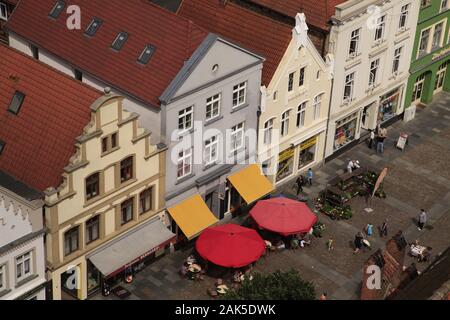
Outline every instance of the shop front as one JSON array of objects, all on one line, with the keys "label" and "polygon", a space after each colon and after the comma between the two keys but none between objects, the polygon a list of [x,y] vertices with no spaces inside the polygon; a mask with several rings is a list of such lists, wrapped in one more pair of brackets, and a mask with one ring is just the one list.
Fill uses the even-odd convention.
[{"label": "shop front", "polygon": [[276,175],[276,182],[278,182],[290,176],[294,173],[294,164],[295,148],[292,146],[278,154],[278,161]]},{"label": "shop front", "polygon": [[334,151],[335,151],[345,146],[355,140],[357,130],[359,110],[343,119],[336,122],[336,127],[334,141]]},{"label": "shop front", "polygon": [[381,97],[380,98],[379,108],[378,113],[378,119],[379,123],[383,123],[387,121],[396,116],[399,108],[399,104],[401,103],[401,92],[400,88],[398,88]]},{"label": "shop front", "polygon": [[299,153],[298,170],[301,170],[306,167],[315,162],[316,158],[317,150],[318,136],[309,139],[300,144],[299,149]]},{"label": "shop front", "polygon": [[104,294],[109,294],[111,288],[119,281],[132,282],[135,274],[150,264],[158,256],[162,255],[170,245],[175,242],[175,236],[161,221],[158,217],[142,224],[126,234],[115,239],[86,256],[87,260],[87,287],[88,295],[92,295],[101,288]]}]

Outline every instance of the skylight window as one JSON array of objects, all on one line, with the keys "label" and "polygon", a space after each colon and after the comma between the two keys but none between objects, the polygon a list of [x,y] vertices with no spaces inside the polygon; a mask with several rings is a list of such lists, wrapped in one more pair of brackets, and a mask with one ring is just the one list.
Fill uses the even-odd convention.
[{"label": "skylight window", "polygon": [[25,98],[25,94],[19,91],[16,91],[14,95],[8,108],[8,112],[9,111],[12,113],[17,115],[19,112]]},{"label": "skylight window", "polygon": [[125,32],[120,32],[112,44],[112,48],[115,50],[120,51],[127,40],[128,36],[129,35]]},{"label": "skylight window", "polygon": [[0,140],[0,156],[5,146],[5,142],[4,142]]},{"label": "skylight window", "polygon": [[102,23],[103,22],[99,19],[94,17],[93,19],[85,31],[85,34],[89,36],[94,36],[96,32],[97,32],[100,27]]},{"label": "skylight window", "polygon": [[61,0],[59,1],[57,1],[57,2],[53,8],[49,15],[53,18],[56,19],[60,16],[61,12],[64,10],[65,6],[65,2]]},{"label": "skylight window", "polygon": [[143,64],[147,64],[149,61],[155,50],[155,47],[151,46],[152,45],[147,45],[144,50],[141,54],[138,59],[139,62]]}]

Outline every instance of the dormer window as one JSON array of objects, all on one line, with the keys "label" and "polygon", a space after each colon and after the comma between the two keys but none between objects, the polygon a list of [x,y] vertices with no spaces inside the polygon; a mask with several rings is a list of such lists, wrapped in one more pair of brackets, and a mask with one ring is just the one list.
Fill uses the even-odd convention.
[{"label": "dormer window", "polygon": [[128,34],[125,32],[120,32],[112,44],[112,48],[117,51],[120,51],[127,40],[128,38]]},{"label": "dormer window", "polygon": [[8,108],[8,111],[16,115],[18,114],[25,98],[25,94],[19,91],[16,91],[14,95]]},{"label": "dormer window", "polygon": [[95,35],[95,34],[101,26],[102,22],[100,19],[94,17],[93,19],[85,31],[85,33],[86,35],[91,37]]},{"label": "dormer window", "polygon": [[64,10],[65,6],[65,2],[63,1],[57,1],[57,2],[50,13],[49,16],[55,19],[57,19],[60,15],[63,10]]},{"label": "dormer window", "polygon": [[147,45],[144,50],[141,54],[138,59],[138,62],[142,64],[147,64],[149,61],[155,50],[155,49],[153,46],[149,45]]}]

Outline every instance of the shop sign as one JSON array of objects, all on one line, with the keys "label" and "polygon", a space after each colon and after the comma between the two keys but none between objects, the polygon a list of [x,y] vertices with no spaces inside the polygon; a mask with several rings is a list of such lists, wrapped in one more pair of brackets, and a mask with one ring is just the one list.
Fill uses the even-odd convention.
[{"label": "shop sign", "polygon": [[294,147],[293,149],[292,147],[285,150],[279,154],[279,158],[278,161],[281,162],[282,162],[294,156]]},{"label": "shop sign", "polygon": [[316,144],[317,142],[317,137],[318,136],[314,137],[304,142],[300,145],[300,151],[307,149],[312,146]]}]

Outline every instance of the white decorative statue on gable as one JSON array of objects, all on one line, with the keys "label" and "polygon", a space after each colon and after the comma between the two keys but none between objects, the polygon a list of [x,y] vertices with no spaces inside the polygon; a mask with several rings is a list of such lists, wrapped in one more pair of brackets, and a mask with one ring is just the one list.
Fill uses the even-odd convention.
[{"label": "white decorative statue on gable", "polygon": [[22,207],[16,203],[9,199],[3,196],[0,196],[0,247],[4,246],[11,242],[29,234],[32,232],[32,225],[29,219],[28,212],[23,212]]},{"label": "white decorative statue on gable", "polygon": [[302,46],[306,46],[306,45],[308,38],[308,31],[309,29],[306,23],[306,17],[304,13],[297,13],[295,20],[296,21],[296,25],[293,30],[293,37],[296,41],[298,47]]}]

